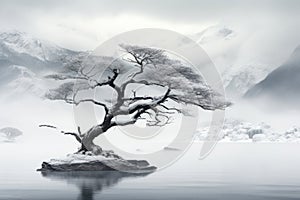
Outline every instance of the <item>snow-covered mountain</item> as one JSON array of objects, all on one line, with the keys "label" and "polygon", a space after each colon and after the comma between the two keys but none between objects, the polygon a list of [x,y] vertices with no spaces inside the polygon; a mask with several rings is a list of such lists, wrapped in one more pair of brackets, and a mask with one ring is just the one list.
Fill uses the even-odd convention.
[{"label": "snow-covered mountain", "polygon": [[245,97],[249,99],[256,99],[263,98],[270,99],[279,103],[283,106],[285,106],[289,104],[293,107],[299,107],[300,95],[300,46],[298,46],[286,62],[270,73],[267,77],[257,84],[246,93]]},{"label": "snow-covered mountain", "polygon": [[262,80],[267,76],[271,69],[267,66],[262,64],[248,64],[250,65],[245,65],[241,67],[231,67],[229,68],[222,74],[224,86],[226,91],[227,96],[228,96],[232,98],[238,98],[243,96],[248,90],[249,89]]},{"label": "snow-covered mountain", "polygon": [[[22,87],[26,91],[31,90],[35,93],[41,89],[35,88],[34,84],[41,85],[40,80],[45,73],[52,73],[61,69],[63,64],[62,61],[66,57],[78,55],[83,52],[77,52],[60,47],[50,42],[36,38],[26,33],[14,31],[8,32],[0,32],[0,90],[4,84],[7,88],[11,87],[16,89],[20,92]],[[196,41],[200,44],[212,59],[220,73],[229,98],[239,97],[260,81],[265,78],[272,69],[270,65],[257,63],[250,63],[242,60],[236,61],[239,50],[237,47],[242,42],[237,31],[224,25],[219,24],[210,26],[191,36]],[[31,73],[30,76],[19,75],[25,73],[20,73],[20,68]],[[239,57],[243,57],[241,54]]]},{"label": "snow-covered mountain", "polygon": [[61,64],[61,58],[71,54],[76,54],[76,52],[60,47],[50,42],[42,40],[35,38],[30,35],[26,33],[15,31],[8,32],[0,32],[0,65],[2,69],[5,66],[14,65],[18,65],[27,67],[36,72],[38,72],[49,69],[53,70],[59,68]]},{"label": "snow-covered mountain", "polygon": [[225,26],[221,25],[213,25],[215,26],[210,26],[192,36],[196,41],[198,43],[203,45],[208,43],[215,42],[215,43],[220,41],[221,40],[229,40],[235,36],[235,32],[231,29]]},{"label": "snow-covered mountain", "polygon": [[190,36],[193,40],[199,44],[212,60],[220,72],[221,72],[229,66],[233,64],[235,55],[237,50],[236,44],[239,39],[238,34],[233,29],[221,24],[209,26],[197,33]]},{"label": "snow-covered mountain", "polygon": [[[70,55],[68,54],[73,53],[75,52],[58,46],[51,42],[35,38],[28,34],[23,32],[15,31],[11,31],[9,32],[4,32],[0,33],[0,39],[1,45],[6,51],[10,51],[11,53],[26,54],[30,56],[38,59],[42,61],[51,61],[59,59],[61,56]],[[1,51],[3,52],[1,52],[3,56],[7,55],[7,52]]]},{"label": "snow-covered mountain", "polygon": [[202,31],[191,36],[207,53],[210,57],[220,73],[223,80],[224,88],[226,89],[226,93],[229,98],[237,98],[241,97],[252,87],[257,83],[265,78],[270,71],[271,71],[273,66],[254,60],[254,61],[248,58],[248,52],[241,52],[241,49],[247,41],[248,37],[240,34],[238,31],[231,27],[221,24],[210,26],[202,30]]},{"label": "snow-covered mountain", "polygon": [[45,86],[50,82],[42,77],[47,73],[53,73],[62,69],[63,65],[63,59],[66,57],[76,55],[80,53],[60,47],[50,42],[38,39],[26,33],[15,31],[8,32],[0,32],[0,91],[5,91],[6,95],[4,96],[26,94],[30,93],[35,95],[42,96],[47,87]]},{"label": "snow-covered mountain", "polygon": [[2,86],[2,90],[5,90],[8,97],[17,96],[21,95],[22,94],[32,94],[36,96],[42,96],[45,91],[47,90],[47,85],[46,87],[47,80],[45,80],[39,77],[33,72],[24,66],[12,65],[8,67],[7,67],[5,76],[6,79],[6,83]]}]

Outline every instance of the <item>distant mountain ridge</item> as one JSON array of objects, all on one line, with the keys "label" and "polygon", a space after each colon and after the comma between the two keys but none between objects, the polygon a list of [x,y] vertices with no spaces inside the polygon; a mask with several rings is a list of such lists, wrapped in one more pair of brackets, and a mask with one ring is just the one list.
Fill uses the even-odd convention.
[{"label": "distant mountain ridge", "polygon": [[222,24],[215,24],[215,25],[207,27],[201,31],[191,36],[208,54],[211,58],[220,73],[223,80],[223,84],[226,92],[226,96],[231,99],[237,100],[241,98],[249,89],[259,82],[264,79],[273,68],[273,66],[263,60],[258,59],[256,60],[248,59],[249,55],[247,51],[240,52],[244,47],[242,46],[247,46],[247,38],[243,38],[243,33],[241,33],[233,27]]},{"label": "distant mountain ridge", "polygon": [[0,32],[0,67],[12,65],[17,65],[30,67],[34,71],[41,71],[47,68],[56,68],[60,66],[60,59],[65,56],[72,54],[76,54],[77,52],[67,49],[58,46],[50,42],[38,39],[35,38],[26,33],[17,31],[11,31],[7,32]]},{"label": "distant mountain ridge", "polygon": [[[33,91],[33,93],[39,93],[40,89],[33,84],[41,85],[44,80],[43,75],[54,73],[62,69],[65,61],[70,57],[75,57],[80,54],[86,55],[85,52],[73,51],[56,45],[48,41],[38,39],[27,33],[16,31],[11,31],[7,32],[0,32],[0,90],[5,86],[12,88],[19,88],[18,91],[22,93],[22,88],[26,91]],[[259,96],[263,96],[263,94],[270,94],[272,90],[277,91],[277,98],[281,98],[282,94],[294,96],[300,93],[296,88],[290,91],[291,94],[287,94],[292,86],[287,86],[287,82],[292,82],[295,87],[299,84],[298,71],[299,67],[295,69],[295,65],[299,66],[300,60],[300,46],[294,52],[290,59],[282,66],[268,75],[271,70],[270,66],[258,63],[243,63],[226,68],[229,69],[221,74],[224,81],[224,85],[229,98],[244,96],[248,98]],[[220,51],[230,47],[230,41],[233,41],[237,35],[235,31],[225,26],[217,25],[208,28],[194,35],[194,39],[200,44],[202,44],[209,49],[213,49],[221,44],[222,48],[218,48]],[[282,86],[271,89],[275,84],[270,81],[276,79],[278,85]],[[24,87],[17,87],[23,83]],[[23,73],[25,70],[29,76]],[[278,91],[281,87],[283,91]],[[282,79],[283,74],[286,78]],[[282,67],[287,65],[291,67]],[[291,75],[287,75],[289,71]]]},{"label": "distant mountain ridge", "polygon": [[7,32],[0,32],[0,91],[5,91],[6,97],[11,95],[16,96],[30,93],[39,96],[43,96],[43,92],[47,90],[46,86],[48,82],[43,76],[48,73],[54,73],[61,70],[64,64],[64,60],[68,57],[77,55],[81,53],[60,47],[50,42],[35,38],[26,33],[17,31],[11,31]]},{"label": "distant mountain ridge", "polygon": [[299,45],[294,51],[287,61],[273,71],[263,80],[250,89],[244,96],[246,99],[265,98],[270,98],[281,103],[293,103],[297,102],[298,105],[300,105],[300,49]]},{"label": "distant mountain ridge", "polygon": [[231,29],[225,26],[221,25],[217,24],[219,25],[210,26],[201,31],[193,35],[192,38],[196,40],[197,43],[201,44],[205,44],[211,42],[216,42],[219,40],[229,40],[235,37],[236,33]]},{"label": "distant mountain ridge", "polygon": [[236,67],[230,68],[222,74],[223,80],[223,82],[227,96],[228,96],[232,98],[239,98],[243,96],[246,92],[256,84],[262,80],[267,76],[270,71],[270,67],[260,64],[254,63],[256,64],[252,64],[244,65],[240,67]]}]

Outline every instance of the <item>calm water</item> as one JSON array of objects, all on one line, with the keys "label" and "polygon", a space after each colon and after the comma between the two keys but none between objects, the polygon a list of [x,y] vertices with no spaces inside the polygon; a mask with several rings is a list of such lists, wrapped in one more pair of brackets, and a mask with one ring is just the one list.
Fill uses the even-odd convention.
[{"label": "calm water", "polygon": [[181,159],[170,167],[152,174],[136,176],[116,172],[80,173],[58,173],[42,174],[28,168],[29,164],[23,166],[20,162],[20,170],[1,168],[0,177],[0,200],[12,200],[23,199],[21,200],[72,199],[90,200],[93,199],[140,199],[138,200],[148,199],[241,199],[245,200],[250,199],[300,199],[300,144],[218,144],[216,148],[209,157],[203,160],[197,159],[199,147],[195,144],[189,152]]}]

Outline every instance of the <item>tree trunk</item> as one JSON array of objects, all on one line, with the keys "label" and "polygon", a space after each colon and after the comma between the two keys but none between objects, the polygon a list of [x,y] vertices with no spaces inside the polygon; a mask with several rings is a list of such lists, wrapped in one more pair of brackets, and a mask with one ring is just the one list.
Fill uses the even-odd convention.
[{"label": "tree trunk", "polygon": [[95,144],[94,144],[93,140],[100,135],[104,133],[105,133],[102,127],[97,125],[98,126],[96,126],[92,128],[86,133],[82,139],[82,144],[86,149],[87,151],[91,151],[93,154],[98,155],[102,153],[102,148],[99,146]]}]

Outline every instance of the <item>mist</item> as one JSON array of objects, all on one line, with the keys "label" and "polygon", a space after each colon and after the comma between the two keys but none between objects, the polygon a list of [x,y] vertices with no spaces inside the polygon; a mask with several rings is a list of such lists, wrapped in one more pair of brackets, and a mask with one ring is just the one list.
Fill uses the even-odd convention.
[{"label": "mist", "polygon": [[[224,0],[150,1],[142,0],[124,1],[92,0],[88,1],[72,0],[61,1],[2,0],[0,6],[0,200],[21,199],[128,199],[193,199],[201,197],[207,199],[242,199],[257,200],[278,198],[283,199],[299,199],[299,193],[300,93],[300,2],[296,0],[256,0],[252,1]],[[120,42],[116,48],[120,52],[112,57],[103,57],[116,50],[102,48],[102,44],[123,33],[139,29],[172,32],[185,39],[176,41],[176,48],[191,43],[202,51],[202,55],[192,55],[204,61],[198,66],[192,66],[190,61],[169,49],[163,50],[155,46],[135,47],[148,41],[155,43],[147,33],[135,36],[131,45]],[[108,113],[114,115],[113,100],[119,101],[118,85],[131,76],[155,82],[156,88],[147,82],[142,88],[131,83],[121,100],[120,113],[128,114],[110,122],[113,126],[90,141],[88,150],[82,139],[91,133],[103,130],[102,121]],[[155,56],[162,54],[158,59],[146,58],[150,65],[148,73],[139,57],[153,51]],[[99,63],[103,85],[88,74],[97,71]],[[15,129],[23,133],[11,139],[2,131]],[[169,98],[161,107],[160,118],[155,115],[159,112],[154,104],[164,97]],[[139,102],[145,103],[145,107],[130,113],[130,107]],[[203,73],[193,69],[203,69],[214,73],[212,78]],[[136,111],[145,112],[144,108],[153,109],[134,119]],[[78,103],[76,97],[87,98],[94,101]],[[82,80],[86,81],[82,85],[84,91],[88,85],[88,92],[78,92]],[[81,69],[86,65],[92,66],[87,75]],[[131,75],[137,68],[147,75]],[[137,174],[140,169],[151,169],[151,173]],[[172,86],[179,91],[172,93],[164,93]],[[93,170],[78,173],[75,169],[88,169],[91,165]],[[101,62],[95,64],[92,56],[99,56]],[[144,49],[135,57],[130,57],[134,51]],[[167,44],[173,37],[169,35],[162,43]],[[124,168],[135,169],[134,173],[128,173]],[[107,88],[94,90],[97,84]],[[103,70],[112,60],[116,62]],[[167,71],[171,65],[176,71]],[[180,107],[174,109],[180,101]],[[162,118],[167,120],[165,125]],[[174,63],[167,59],[174,59]]]}]

